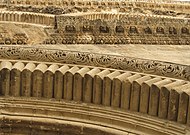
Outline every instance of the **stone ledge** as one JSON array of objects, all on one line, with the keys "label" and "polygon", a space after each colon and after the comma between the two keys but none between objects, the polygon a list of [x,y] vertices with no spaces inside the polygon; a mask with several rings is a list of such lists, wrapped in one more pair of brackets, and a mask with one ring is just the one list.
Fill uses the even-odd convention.
[{"label": "stone ledge", "polygon": [[[35,129],[56,131],[56,130],[62,133],[66,122],[67,124],[72,123],[73,127],[79,130],[84,130],[85,135],[85,128],[89,128],[90,130],[95,129],[95,131],[104,131],[107,133],[118,134],[122,135],[138,134],[144,134],[167,135],[184,135],[189,133],[189,128],[183,125],[175,124],[177,123],[169,122],[164,120],[156,119],[152,117],[135,113],[116,110],[112,108],[106,108],[102,106],[96,106],[89,104],[80,104],[76,102],[70,102],[50,100],[40,99],[41,100],[29,98],[4,98],[0,97],[1,111],[1,119],[3,123],[1,126],[1,130],[6,131],[10,128],[9,133],[14,132],[17,126],[21,126],[31,130],[31,129]],[[54,129],[47,127],[47,124],[54,124]],[[45,128],[35,127],[36,124],[44,127]],[[84,128],[77,128],[82,126]]]},{"label": "stone ledge", "polygon": [[0,58],[3,59],[20,60],[28,60],[37,61],[52,62],[70,64],[84,65],[116,69],[125,70],[144,73],[152,74],[162,76],[181,79],[186,80],[190,80],[190,67],[187,65],[178,64],[153,60],[143,59],[131,57],[123,56],[116,56],[112,55],[102,54],[87,52],[83,52],[64,50],[52,49],[36,47],[16,46],[1,46],[0,51]]}]

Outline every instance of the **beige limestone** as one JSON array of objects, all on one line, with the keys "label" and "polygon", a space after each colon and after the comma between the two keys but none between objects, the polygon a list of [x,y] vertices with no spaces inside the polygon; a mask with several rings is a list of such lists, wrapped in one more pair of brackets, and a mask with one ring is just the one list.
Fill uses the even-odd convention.
[{"label": "beige limestone", "polygon": [[96,84],[93,84],[94,76],[100,72],[100,69],[99,68],[95,68],[91,70],[84,75],[84,82],[83,97],[83,101],[88,103],[92,103],[93,95],[93,86]]},{"label": "beige limestone", "polygon": [[102,98],[103,94],[102,96],[103,86],[103,80],[106,75],[110,74],[110,71],[108,70],[104,70],[102,71],[96,75],[94,76],[94,80],[93,85],[94,83],[93,88],[93,103],[97,104],[101,104],[102,102]]},{"label": "beige limestone", "polygon": [[82,101],[83,96],[84,82],[84,76],[89,70],[90,72],[90,69],[86,67],[84,68],[83,68],[79,70],[74,74],[74,78],[73,83],[74,83],[73,86],[73,100],[76,101]]},{"label": "beige limestone", "polygon": [[61,67],[55,71],[55,75],[54,78],[55,76],[54,81],[54,97],[57,99],[62,99],[63,97],[64,90],[64,86],[63,83],[64,85],[64,80],[65,74],[69,68],[67,65],[65,65]]},{"label": "beige limestone", "polygon": [[102,99],[102,104],[106,106],[110,106],[111,104],[112,95],[113,83],[113,78],[121,74],[119,73],[121,72],[116,71],[114,72],[113,72],[105,76],[103,80],[103,90],[102,94],[103,92]]},{"label": "beige limestone", "polygon": [[76,66],[74,67],[73,67],[66,72],[65,74],[64,81],[64,96],[63,94],[64,99],[68,100],[72,100],[73,98],[73,79],[74,75],[79,69],[80,68]]},{"label": "beige limestone", "polygon": [[172,81],[168,79],[163,79],[165,80],[162,80],[158,82],[152,84],[150,91],[150,95],[149,108],[148,114],[153,115],[151,116],[156,116],[158,115],[159,99],[161,86],[164,85],[171,83]]},{"label": "beige limestone", "polygon": [[155,77],[157,78],[153,78],[150,80],[148,80],[142,83],[140,97],[140,105],[139,112],[144,113],[148,113],[149,104],[150,90],[151,87],[153,83],[155,83],[162,80],[160,79],[162,78]]},{"label": "beige limestone", "polygon": [[132,86],[131,92],[130,105],[130,110],[135,111],[139,112],[137,111],[139,111],[140,97],[141,91],[141,87],[143,82],[146,81],[150,80],[152,78],[149,76],[144,76],[138,79],[133,81]]},{"label": "beige limestone", "polygon": [[22,80],[21,84],[22,82],[21,89],[21,95],[24,96],[29,97],[31,96],[32,88],[32,72],[34,71],[35,67],[36,67],[34,63],[28,63],[23,69],[21,76],[21,82]]}]

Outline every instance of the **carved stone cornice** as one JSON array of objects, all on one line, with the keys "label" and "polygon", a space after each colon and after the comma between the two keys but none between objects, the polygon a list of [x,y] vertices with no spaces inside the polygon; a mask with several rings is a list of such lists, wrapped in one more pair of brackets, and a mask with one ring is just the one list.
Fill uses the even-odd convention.
[{"label": "carved stone cornice", "polygon": [[132,71],[157,75],[186,80],[190,81],[190,66],[188,65],[184,65],[173,63],[154,60],[137,58],[123,56],[111,55],[94,53],[84,52],[71,51],[65,50],[61,50],[42,48],[29,47],[19,46],[1,46],[0,51],[0,57],[1,59],[24,60],[41,61],[50,62],[62,63],[71,64],[84,65],[100,67],[117,69],[124,70]]}]

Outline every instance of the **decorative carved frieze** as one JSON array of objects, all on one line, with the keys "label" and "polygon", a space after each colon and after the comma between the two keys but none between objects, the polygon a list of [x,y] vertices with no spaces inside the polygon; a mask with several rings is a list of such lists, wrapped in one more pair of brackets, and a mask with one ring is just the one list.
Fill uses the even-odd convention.
[{"label": "decorative carved frieze", "polygon": [[[138,15],[124,14],[119,13],[115,14],[111,13],[85,13],[83,14],[72,14],[66,15],[56,16],[56,27],[58,31],[59,41],[56,41],[57,44],[73,44],[71,43],[78,44],[114,44],[157,44],[161,45],[164,44],[181,45],[179,44],[190,45],[190,39],[187,37],[190,37],[189,32],[190,25],[188,19],[176,18],[170,17],[166,18],[159,16]],[[45,44],[52,43],[50,40],[55,41],[56,39],[50,36],[50,38],[44,41]],[[88,36],[86,36],[86,32],[88,32]],[[90,41],[89,39],[90,36]]]},{"label": "decorative carved frieze", "polygon": [[39,61],[54,62],[72,64],[85,65],[101,67],[110,68],[140,72],[169,77],[182,79],[190,81],[190,68],[189,66],[171,63],[159,61],[151,60],[136,58],[120,56],[109,55],[97,54],[93,53],[77,52],[72,51],[56,50],[48,49],[42,48],[44,49],[37,48],[9,46],[8,47],[4,46],[3,45],[0,49],[0,58],[5,59],[19,59],[26,60]]}]

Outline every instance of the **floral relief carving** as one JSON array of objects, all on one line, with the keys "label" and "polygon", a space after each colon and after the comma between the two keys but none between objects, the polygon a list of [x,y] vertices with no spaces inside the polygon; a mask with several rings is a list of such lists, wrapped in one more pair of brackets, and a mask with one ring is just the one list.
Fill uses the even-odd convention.
[{"label": "floral relief carving", "polygon": [[176,78],[182,79],[190,81],[190,67],[188,66],[173,63],[169,63],[160,61],[149,60],[136,58],[121,56],[107,55],[91,53],[80,52],[70,51],[61,50],[45,49],[41,49],[26,47],[6,47],[4,46],[0,48],[0,58],[9,59],[17,59],[37,61],[55,62],[62,63],[72,64],[85,65],[116,69],[127,70],[146,73]]}]

